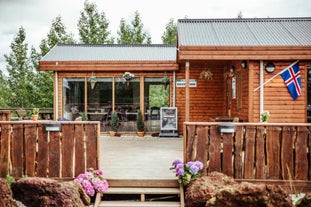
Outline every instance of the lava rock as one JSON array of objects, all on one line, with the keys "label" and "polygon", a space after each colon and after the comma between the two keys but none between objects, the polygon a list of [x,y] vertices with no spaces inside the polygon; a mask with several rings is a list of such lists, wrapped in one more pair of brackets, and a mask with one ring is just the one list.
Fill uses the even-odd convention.
[{"label": "lava rock", "polygon": [[46,207],[82,207],[90,205],[90,199],[86,193],[85,193],[80,184],[72,181],[68,182],[59,182],[52,179],[32,177],[22,178],[16,182],[12,183],[12,187],[13,194],[15,199],[20,201],[27,206]]},{"label": "lava rock", "polygon": [[0,207],[17,207],[17,205],[15,201],[14,201],[12,196],[12,192],[8,184],[6,179],[2,178],[0,178]]}]

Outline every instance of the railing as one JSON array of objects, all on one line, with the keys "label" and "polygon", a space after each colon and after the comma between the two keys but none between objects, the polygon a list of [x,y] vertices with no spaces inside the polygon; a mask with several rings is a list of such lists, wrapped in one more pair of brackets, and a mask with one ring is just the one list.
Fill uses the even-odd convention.
[{"label": "railing", "polygon": [[[24,175],[30,176],[59,178],[63,179],[76,177],[80,173],[85,172],[87,168],[99,169],[99,159],[100,149],[99,144],[100,130],[100,126],[99,122],[59,122],[37,121],[0,121],[0,177],[4,177],[9,174],[15,177],[21,177]],[[57,127],[60,127],[59,132]],[[49,129],[46,127],[53,127]]]},{"label": "railing", "polygon": [[311,124],[297,123],[229,123],[235,127],[235,132],[231,133],[221,133],[219,129],[227,123],[222,123],[208,122],[204,123],[186,122],[184,125],[184,157],[185,161],[196,160],[202,161],[204,164],[203,174],[205,175],[213,171],[221,172],[234,178],[240,180],[288,181],[290,182],[297,181],[296,184],[303,180],[301,186],[304,187],[307,185],[311,186],[311,138],[310,136]]},{"label": "railing", "polygon": [[[12,121],[15,120],[23,119],[23,117],[20,117],[18,113],[18,111],[22,111],[21,110],[25,111],[25,116],[26,114],[29,118],[30,119],[32,112],[33,108],[1,108],[0,111],[10,111],[11,116],[10,118]],[[39,108],[39,115],[40,119],[51,120],[53,120],[53,108]],[[1,120],[2,122],[2,119]]]}]

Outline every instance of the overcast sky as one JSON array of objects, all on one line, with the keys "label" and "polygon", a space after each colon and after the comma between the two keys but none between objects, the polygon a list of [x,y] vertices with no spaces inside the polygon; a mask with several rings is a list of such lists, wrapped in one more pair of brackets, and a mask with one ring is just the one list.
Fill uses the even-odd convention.
[{"label": "overcast sky", "polygon": [[[244,18],[265,17],[311,17],[311,5],[310,0],[152,0],[114,0],[110,1],[106,0],[88,0],[95,3],[99,12],[104,12],[110,23],[109,29],[115,37],[118,29],[121,18],[125,18],[128,24],[132,20],[136,10],[139,12],[145,29],[152,37],[152,43],[161,43],[161,37],[170,18],[174,18],[175,21],[182,18],[236,18],[240,10]],[[9,55],[11,52],[10,45],[21,26],[25,27],[26,33],[26,41],[30,50],[31,46],[37,48],[41,40],[46,37],[53,21],[59,14],[62,18],[62,21],[66,27],[68,32],[73,33],[76,40],[79,40],[77,26],[80,13],[83,9],[84,0],[0,0],[0,69],[4,70],[6,64],[4,54]]]}]

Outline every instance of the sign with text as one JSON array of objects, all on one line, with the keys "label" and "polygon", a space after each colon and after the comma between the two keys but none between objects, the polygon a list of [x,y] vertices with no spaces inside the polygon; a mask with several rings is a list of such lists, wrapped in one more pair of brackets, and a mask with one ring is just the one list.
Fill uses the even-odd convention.
[{"label": "sign with text", "polygon": [[[184,83],[186,82],[185,79],[177,79],[176,82],[176,87],[185,87],[186,84]],[[196,79],[190,79],[189,82],[189,87],[197,87],[197,83]]]}]

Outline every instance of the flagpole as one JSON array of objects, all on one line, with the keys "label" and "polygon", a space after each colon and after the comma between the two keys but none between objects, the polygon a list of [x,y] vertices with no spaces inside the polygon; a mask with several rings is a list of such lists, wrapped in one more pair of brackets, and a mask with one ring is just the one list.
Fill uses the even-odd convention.
[{"label": "flagpole", "polygon": [[290,67],[291,67],[296,64],[299,60],[296,61],[287,67],[283,70],[272,77],[266,81],[261,85],[259,86],[255,89],[254,88],[254,92],[261,88],[277,76],[284,72],[286,70]]}]

